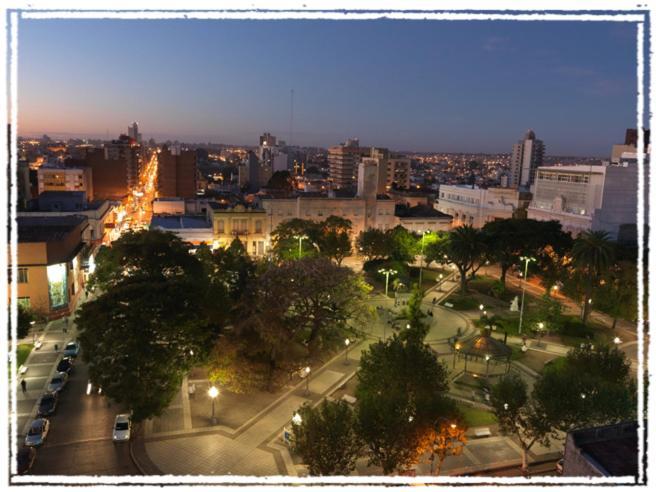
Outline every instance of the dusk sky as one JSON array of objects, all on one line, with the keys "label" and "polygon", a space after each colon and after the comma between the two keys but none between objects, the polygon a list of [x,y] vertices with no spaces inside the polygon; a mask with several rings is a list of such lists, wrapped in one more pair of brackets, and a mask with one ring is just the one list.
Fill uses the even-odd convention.
[{"label": "dusk sky", "polygon": [[609,156],[611,144],[622,143],[625,129],[636,125],[636,24],[591,22],[425,21],[378,21],[22,20],[19,26],[19,134],[65,134],[93,137],[118,136],[135,119],[146,138],[256,145],[258,136],[266,130],[285,140],[289,139],[290,89],[295,91],[293,144],[329,146],[359,136],[361,144],[410,151],[481,152],[507,152],[529,127],[545,142],[547,154]]}]

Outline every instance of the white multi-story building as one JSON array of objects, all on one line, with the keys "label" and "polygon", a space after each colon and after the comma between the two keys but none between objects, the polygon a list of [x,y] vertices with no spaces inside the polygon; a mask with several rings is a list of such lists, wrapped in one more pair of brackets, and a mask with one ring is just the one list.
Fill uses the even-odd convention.
[{"label": "white multi-story building", "polygon": [[526,189],[530,187],[534,181],[536,169],[542,164],[544,153],[544,145],[541,140],[537,140],[533,131],[529,129],[524,138],[513,146],[510,164],[510,186],[515,188],[520,187]]},{"label": "white multi-story building", "polygon": [[528,210],[528,218],[539,220],[558,220],[562,225],[563,230],[571,232],[575,236],[583,230],[605,230],[613,239],[635,241],[637,205],[637,164],[623,160],[619,165],[581,165],[538,168],[533,189],[533,199]]},{"label": "white multi-story building", "polygon": [[94,196],[93,192],[92,169],[88,167],[71,168],[65,167],[51,167],[43,165],[37,170],[38,188],[38,193],[40,194],[46,191],[84,191],[88,200],[93,200]]},{"label": "white multi-story building", "polygon": [[435,207],[438,211],[453,217],[452,226],[470,225],[477,228],[481,227],[486,223],[494,220],[511,218],[521,209],[526,208],[526,202],[519,190],[508,188],[481,188],[469,185],[440,185],[438,197]]}]

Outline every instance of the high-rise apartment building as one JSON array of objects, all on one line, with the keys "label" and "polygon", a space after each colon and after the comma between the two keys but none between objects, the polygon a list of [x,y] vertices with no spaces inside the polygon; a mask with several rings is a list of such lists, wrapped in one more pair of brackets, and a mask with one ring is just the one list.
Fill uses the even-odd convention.
[{"label": "high-rise apartment building", "polygon": [[114,140],[104,145],[104,159],[108,161],[124,161],[125,165],[128,191],[138,185],[142,162],[141,147],[134,138],[124,135],[120,135],[118,139]]},{"label": "high-rise apartment building", "polygon": [[142,140],[141,135],[141,133],[139,133],[138,124],[137,122],[133,122],[132,125],[128,126],[128,137],[132,139],[136,142],[140,144]]},{"label": "high-rise apartment building", "polygon": [[510,177],[509,184],[511,187],[528,189],[533,183],[535,178],[536,169],[542,165],[545,147],[542,141],[537,139],[533,131],[529,130],[524,137],[524,139],[513,145],[513,149],[510,164]]},{"label": "high-rise apartment building", "polygon": [[370,155],[370,149],[360,147],[358,139],[348,139],[345,143],[329,148],[328,155],[329,172],[332,183],[335,188],[347,188],[355,186],[357,177],[358,165],[362,158]]},{"label": "high-rise apartment building", "polygon": [[158,155],[158,165],[157,188],[159,197],[171,197],[192,198],[196,196],[197,189],[196,184],[197,173],[196,156],[195,151],[189,150],[181,150],[176,147],[170,149],[168,146],[164,145]]}]

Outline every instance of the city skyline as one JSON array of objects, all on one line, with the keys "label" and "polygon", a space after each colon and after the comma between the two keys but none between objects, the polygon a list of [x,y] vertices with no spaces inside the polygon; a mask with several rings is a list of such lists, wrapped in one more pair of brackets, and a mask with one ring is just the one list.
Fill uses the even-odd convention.
[{"label": "city skyline", "polygon": [[130,121],[138,120],[146,138],[253,145],[265,130],[289,142],[290,92],[294,88],[294,120],[292,145],[327,147],[357,136],[363,144],[419,152],[509,153],[513,144],[530,128],[545,142],[547,155],[607,156],[610,144],[619,143],[624,127],[635,127],[635,25],[614,23],[517,22],[357,21],[194,21],[22,20],[19,27],[19,135],[67,134],[90,138],[114,138]]}]

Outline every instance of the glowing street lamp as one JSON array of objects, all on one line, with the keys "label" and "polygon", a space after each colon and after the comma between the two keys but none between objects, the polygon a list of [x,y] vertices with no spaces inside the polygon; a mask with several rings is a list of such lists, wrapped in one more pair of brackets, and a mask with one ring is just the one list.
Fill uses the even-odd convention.
[{"label": "glowing street lamp", "polygon": [[622,340],[618,337],[617,336],[613,339],[613,343],[617,346],[619,346],[622,342]]},{"label": "glowing street lamp", "polygon": [[216,425],[217,421],[216,422],[215,411],[215,401],[217,397],[219,394],[219,390],[215,386],[211,386],[208,391],[208,394],[211,399],[212,403],[212,408],[211,421],[212,425]]},{"label": "glowing street lamp", "polygon": [[489,371],[489,362],[491,358],[491,356],[487,354],[485,355],[486,367],[486,376],[488,375]]},{"label": "glowing street lamp", "polygon": [[522,332],[524,305],[526,285],[527,278],[528,266],[529,262],[536,261],[536,259],[532,257],[527,257],[521,256],[520,260],[525,262],[525,268],[523,277],[522,282],[522,299],[521,304],[519,326],[518,331],[520,335]]},{"label": "glowing street lamp", "polygon": [[300,425],[301,424],[303,419],[302,419],[301,415],[297,412],[293,414],[292,420],[293,424],[298,425]]},{"label": "glowing street lamp", "polygon": [[482,304],[479,305],[479,310],[482,311],[484,310],[484,305]]},{"label": "glowing street lamp", "polygon": [[294,238],[299,240],[299,259],[301,258],[302,254],[302,242],[304,239],[308,239],[308,236],[306,235],[295,235]]},{"label": "glowing street lamp", "polygon": [[349,364],[348,355],[349,346],[351,342],[350,339],[346,338],[344,342],[346,347],[344,363],[344,365],[348,365]]},{"label": "glowing street lamp", "polygon": [[311,370],[310,366],[306,366],[303,370],[304,375],[305,373],[306,385],[305,394],[306,396],[310,394],[309,387],[309,377]]},{"label": "glowing street lamp", "polygon": [[430,234],[432,232],[429,230],[424,230],[422,231],[418,231],[422,234],[421,245],[421,251],[420,266],[419,285],[420,290],[422,287],[423,272],[424,254],[424,240],[426,233]]},{"label": "glowing street lamp", "polygon": [[455,367],[456,361],[456,357],[459,352],[460,348],[461,350],[461,346],[459,343],[455,343],[454,348],[453,367],[454,369]]},{"label": "glowing street lamp", "polygon": [[386,280],[385,283],[385,294],[386,298],[388,296],[389,276],[392,275],[396,275],[397,271],[393,269],[382,269],[382,268],[378,270],[379,273],[385,275]]}]

